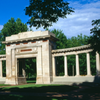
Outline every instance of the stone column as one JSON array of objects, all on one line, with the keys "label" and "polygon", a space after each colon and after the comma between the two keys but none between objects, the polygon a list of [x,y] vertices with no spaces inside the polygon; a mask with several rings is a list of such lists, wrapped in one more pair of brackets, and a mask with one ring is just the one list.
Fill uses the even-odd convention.
[{"label": "stone column", "polygon": [[91,72],[90,63],[90,55],[88,51],[87,56],[87,76],[91,76]]},{"label": "stone column", "polygon": [[76,76],[80,76],[79,67],[79,58],[77,53],[76,55]]},{"label": "stone column", "polygon": [[12,49],[12,69],[11,73],[12,71],[12,76],[15,77],[16,75],[16,66],[15,53],[15,49]]},{"label": "stone column", "polygon": [[98,52],[96,52],[96,74],[99,75],[100,75],[100,57]]},{"label": "stone column", "polygon": [[42,54],[42,47],[40,45],[38,48],[38,54],[36,58],[36,67],[37,75],[36,80],[36,84],[43,84],[43,64],[42,59],[43,61]]},{"label": "stone column", "polygon": [[55,57],[53,55],[52,59],[52,63],[53,69],[52,67],[53,71],[53,77],[57,76],[56,75],[56,70],[55,66],[56,68],[55,61]]},{"label": "stone column", "polygon": [[64,59],[64,67],[65,77],[68,76],[68,72],[67,63],[67,56],[65,54]]},{"label": "stone column", "polygon": [[2,60],[0,60],[0,75],[1,79],[3,76],[2,73],[3,75],[2,70]]}]

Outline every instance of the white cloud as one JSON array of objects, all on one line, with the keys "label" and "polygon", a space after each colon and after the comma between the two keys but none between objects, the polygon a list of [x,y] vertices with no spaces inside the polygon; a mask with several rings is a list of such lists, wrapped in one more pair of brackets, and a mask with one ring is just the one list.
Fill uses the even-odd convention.
[{"label": "white cloud", "polygon": [[3,26],[4,25],[0,25],[0,30],[2,30]]},{"label": "white cloud", "polygon": [[[99,19],[100,19],[100,8],[99,4],[100,6],[100,1],[97,2],[85,4],[81,4],[78,2],[73,2],[72,7],[75,8],[73,7],[77,6],[75,10],[75,13],[72,13],[72,15],[68,15],[67,18],[68,19],[64,19],[60,18],[57,23],[54,23],[52,27],[48,28],[51,30],[55,28],[55,29],[59,29],[63,31],[65,35],[69,38],[73,36],[76,36],[80,34],[81,33],[84,35],[88,35],[89,37],[90,33],[90,29],[94,26],[90,25],[92,24],[92,20]],[[41,30],[43,31],[44,29],[43,28],[39,28],[37,31]],[[37,29],[33,28],[34,31],[36,31],[36,30]]]}]

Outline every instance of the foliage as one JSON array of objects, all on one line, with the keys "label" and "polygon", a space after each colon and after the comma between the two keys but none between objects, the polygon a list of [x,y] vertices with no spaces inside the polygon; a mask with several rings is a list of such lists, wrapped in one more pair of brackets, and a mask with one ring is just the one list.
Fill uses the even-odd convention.
[{"label": "foliage", "polygon": [[[55,30],[50,31],[55,34],[56,38],[60,39],[59,40],[59,41],[56,42],[56,49],[68,48],[67,47],[67,38],[61,30],[59,30],[53,29]],[[64,57],[56,57],[56,75],[59,76],[59,75],[62,76],[64,75]]]},{"label": "foliage", "polygon": [[25,63],[26,69],[25,67],[26,72],[26,76],[29,77],[36,77],[36,59],[35,58],[31,58],[29,59],[25,59]]},{"label": "foliage", "polygon": [[45,28],[46,28],[48,27],[53,25],[51,24],[57,22],[59,18],[66,18],[66,14],[67,15],[71,14],[71,12],[74,12],[72,8],[70,6],[69,8],[69,3],[67,1],[61,0],[30,0],[30,4],[29,6],[25,8],[25,14],[29,16],[30,18],[28,21],[28,22],[30,25],[31,26],[37,27],[38,28],[42,26]]},{"label": "foliage", "polygon": [[[78,46],[87,45],[88,43],[88,39],[89,41],[90,37],[81,34],[75,37],[72,37],[67,39],[67,38],[61,30],[59,30],[53,29],[55,30],[50,31],[55,34],[55,36],[60,40],[56,42],[56,46],[57,44],[56,48],[58,49],[69,48]],[[67,56],[68,68],[68,73],[71,77],[73,74],[73,72],[74,71],[74,76],[76,73],[76,66],[75,55],[69,55]],[[62,56],[58,57],[56,57],[56,75],[59,76],[63,76],[64,74],[64,57]],[[87,73],[87,66],[86,53],[84,54],[79,54],[79,58],[80,72],[81,75],[86,75]],[[91,54],[90,52],[91,66],[91,70],[93,75],[97,74],[96,73],[95,66],[96,65],[95,56],[91,55]],[[74,66],[74,70],[73,69],[73,65]]]},{"label": "foliage", "polygon": [[[1,29],[0,37],[0,41],[5,41],[5,38],[8,36],[15,35],[13,34],[18,34],[19,32],[23,32],[27,31],[27,25],[21,22],[22,21],[18,18],[15,22],[15,20],[16,19],[12,18],[9,20],[8,21],[6,24],[4,24],[2,31]],[[5,48],[4,50],[5,46],[6,45],[2,44],[0,46],[0,51],[1,49],[0,54],[4,53],[3,54],[5,53]]]},{"label": "foliage", "polygon": [[[67,44],[68,48],[80,46],[88,44],[88,41],[89,37],[85,35],[83,36],[81,33],[79,36],[78,34],[75,38],[74,36],[70,38],[67,40]],[[74,71],[74,76],[76,73],[76,60],[75,55],[71,55],[69,56],[68,57],[68,74],[72,76],[73,74],[73,72]],[[82,75],[86,75],[86,54],[79,54],[79,58],[80,70],[80,74]],[[74,70],[73,69],[73,65],[74,66]],[[84,58],[84,62],[83,60]]]},{"label": "foliage", "polygon": [[90,45],[91,43],[91,47],[93,48],[93,53],[94,55],[96,51],[100,52],[100,46],[99,48],[100,44],[100,19],[96,20],[93,20],[92,23],[93,27],[94,26],[90,31],[91,31],[91,34],[93,34],[88,42],[89,42]]}]

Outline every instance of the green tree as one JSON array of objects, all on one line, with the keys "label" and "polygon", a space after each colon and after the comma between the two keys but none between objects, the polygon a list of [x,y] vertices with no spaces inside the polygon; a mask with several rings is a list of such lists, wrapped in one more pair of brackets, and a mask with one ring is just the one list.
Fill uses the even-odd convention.
[{"label": "green tree", "polygon": [[38,28],[42,26],[45,28],[46,28],[48,27],[53,25],[51,24],[57,22],[59,18],[66,18],[66,14],[67,15],[71,14],[71,12],[74,12],[72,8],[70,6],[69,8],[69,3],[67,1],[61,0],[30,0],[30,4],[29,6],[25,8],[25,14],[29,16],[30,18],[28,21],[28,22],[30,25],[31,26],[37,27]]},{"label": "green tree", "polygon": [[[82,35],[82,32],[81,34],[76,36],[77,37],[74,36],[68,39],[67,42],[67,47],[70,48],[80,46],[89,44],[88,43],[88,41],[89,37],[85,35]],[[68,57],[68,69],[69,75],[72,75],[72,72],[73,68],[72,68],[74,65],[74,76],[76,72],[76,63],[75,59],[76,61],[75,55],[71,55],[69,56]],[[84,74],[85,76],[86,72],[86,54],[79,54],[79,58],[80,68],[80,74],[83,75]],[[83,60],[84,58],[84,62]]]},{"label": "green tree", "polygon": [[96,20],[94,20],[93,19],[92,24],[94,27],[90,30],[92,35],[88,42],[90,45],[91,43],[91,48],[93,49],[93,53],[94,55],[96,51],[100,52],[100,19]]},{"label": "green tree", "polygon": [[[4,24],[2,31],[1,29],[0,37],[0,41],[5,41],[5,38],[8,36],[10,36],[14,34],[18,34],[20,32],[24,32],[28,30],[27,25],[21,22],[22,21],[18,18],[15,22],[15,20],[16,19],[12,18],[9,20],[8,21],[6,24]],[[1,49],[0,54],[4,54],[5,52],[5,45],[4,44],[0,44],[0,51]]]}]

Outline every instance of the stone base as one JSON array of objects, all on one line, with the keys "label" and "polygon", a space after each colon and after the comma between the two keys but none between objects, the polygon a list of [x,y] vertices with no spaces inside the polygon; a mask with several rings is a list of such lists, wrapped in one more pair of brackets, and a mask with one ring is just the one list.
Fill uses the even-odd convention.
[{"label": "stone base", "polygon": [[11,78],[6,78],[6,80],[5,84],[17,85],[20,84],[27,84],[26,79],[27,78],[21,77],[16,78],[14,77],[9,77]]},{"label": "stone base", "polygon": [[51,76],[45,77],[41,76],[37,76],[36,80],[36,84],[49,84],[53,81],[53,77]]},{"label": "stone base", "polygon": [[18,84],[27,84],[26,78],[24,77],[18,77]]},{"label": "stone base", "polygon": [[69,75],[64,75],[64,77],[69,77]]},{"label": "stone base", "polygon": [[92,77],[92,75],[86,75],[86,77]]},{"label": "stone base", "polygon": [[80,75],[75,75],[75,77],[80,77]]},{"label": "stone base", "polygon": [[36,84],[43,84],[43,77],[41,76],[37,76],[36,79]]}]

